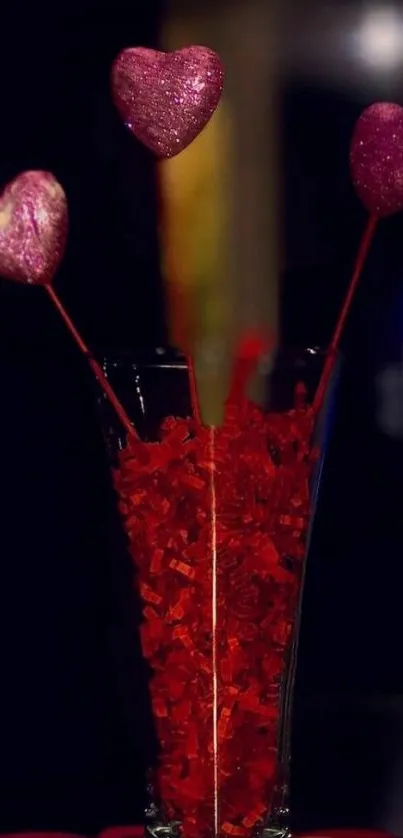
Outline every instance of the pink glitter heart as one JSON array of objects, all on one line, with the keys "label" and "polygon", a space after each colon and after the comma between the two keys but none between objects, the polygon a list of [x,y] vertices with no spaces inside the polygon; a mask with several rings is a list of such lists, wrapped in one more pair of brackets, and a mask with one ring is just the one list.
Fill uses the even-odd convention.
[{"label": "pink glitter heart", "polygon": [[191,46],[172,53],[164,53],[144,48],[132,48],[123,50],[114,62],[111,83],[114,102],[124,122],[139,140],[149,148],[160,158],[173,157],[189,145],[203,129],[213,114],[219,102],[223,88],[224,73],[222,64],[217,54],[208,48],[200,46]]},{"label": "pink glitter heart", "polygon": [[50,285],[63,256],[67,239],[68,219],[68,210],[66,197],[62,188],[51,173],[39,171],[29,171],[21,174],[6,186],[0,200],[0,275],[8,279],[32,285]]},{"label": "pink glitter heart", "polygon": [[363,112],[355,127],[352,139],[350,155],[350,167],[354,186],[359,197],[369,212],[378,216],[388,216],[403,209],[403,108],[396,104],[383,102],[372,105]]}]

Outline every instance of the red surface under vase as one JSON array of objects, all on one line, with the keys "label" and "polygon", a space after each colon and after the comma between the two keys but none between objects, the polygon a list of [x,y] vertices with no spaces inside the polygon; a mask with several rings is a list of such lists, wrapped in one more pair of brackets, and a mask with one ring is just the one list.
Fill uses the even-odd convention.
[{"label": "red surface under vase", "polygon": [[314,470],[318,468],[318,456],[313,454],[314,418],[308,402],[322,364],[315,354],[316,366],[306,353],[297,365],[294,359],[271,384],[273,407],[265,410],[245,399],[227,406],[224,424],[219,428],[203,428],[190,415],[186,368],[179,360],[110,366],[107,371],[120,396],[131,380],[130,411],[142,439],[129,441],[116,434],[110,415],[106,433],[114,454],[114,482],[143,605],[142,648],[152,670],[150,693],[160,752],[155,774],[158,805],[150,812],[156,823],[165,822],[171,831],[183,830],[185,838],[228,836],[246,838],[259,828],[268,830],[286,803],[289,744],[290,702],[308,530],[313,506]]}]

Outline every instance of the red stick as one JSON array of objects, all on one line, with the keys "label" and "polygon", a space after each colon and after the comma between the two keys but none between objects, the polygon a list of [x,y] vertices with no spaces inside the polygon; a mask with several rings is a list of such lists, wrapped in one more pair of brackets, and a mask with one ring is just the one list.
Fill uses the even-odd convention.
[{"label": "red stick", "polygon": [[192,410],[194,419],[195,419],[198,425],[202,425],[202,421],[198,396],[197,389],[196,379],[193,359],[191,355],[187,353],[186,357],[188,368],[188,370],[190,393]]},{"label": "red stick", "polygon": [[376,229],[379,219],[378,215],[372,214],[369,218],[361,240],[353,273],[336,325],[320,381],[315,396],[313,403],[313,409],[316,413],[321,407],[322,403],[330,378],[332,374],[340,341],[346,321],[350,311],[353,299]]},{"label": "red stick", "polygon": [[227,404],[240,403],[244,397],[247,383],[254,372],[260,359],[264,354],[269,352],[273,345],[273,341],[262,337],[260,334],[247,332],[240,340],[236,351],[230,385],[229,394],[227,398]]},{"label": "red stick", "polygon": [[51,299],[83,354],[85,355],[93,371],[95,376],[115,410],[127,432],[134,440],[139,438],[127,414],[108,381],[100,365],[92,356],[87,345],[82,338],[57,295],[52,286],[46,285],[46,289]]}]

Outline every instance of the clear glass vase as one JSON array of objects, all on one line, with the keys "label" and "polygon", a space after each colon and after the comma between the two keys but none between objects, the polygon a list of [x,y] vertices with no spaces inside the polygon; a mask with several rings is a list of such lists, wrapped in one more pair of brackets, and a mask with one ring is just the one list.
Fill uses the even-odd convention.
[{"label": "clear glass vase", "polygon": [[183,834],[185,838],[247,838],[251,835],[286,836],[288,832],[288,798],[292,699],[305,562],[316,501],[332,399],[330,386],[319,418],[310,407],[326,358],[324,353],[311,349],[297,352],[280,352],[270,371],[265,373],[266,395],[264,409],[246,400],[227,406],[224,424],[219,428],[203,428],[192,415],[188,370],[184,358],[172,350],[161,350],[148,356],[111,358],[104,361],[104,371],[132,421],[140,439],[130,439],[106,399],[101,400],[104,433],[110,455],[119,506],[143,606],[142,648],[151,668],[150,693],[159,749],[157,765],[151,766],[150,805],[146,815],[146,830],[157,837]]}]

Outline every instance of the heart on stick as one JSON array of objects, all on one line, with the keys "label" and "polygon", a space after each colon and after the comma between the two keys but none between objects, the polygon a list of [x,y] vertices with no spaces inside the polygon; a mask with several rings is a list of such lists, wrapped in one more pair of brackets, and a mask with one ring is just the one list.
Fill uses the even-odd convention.
[{"label": "heart on stick", "polygon": [[126,412],[109,383],[100,365],[92,355],[89,348],[77,329],[52,285],[52,281],[63,257],[66,245],[68,229],[68,208],[66,196],[61,186],[51,173],[42,171],[29,171],[21,174],[7,185],[0,199],[0,276],[26,284],[42,286],[47,293],[79,348],[87,360],[96,378],[131,438],[137,438],[136,432]]},{"label": "heart on stick", "polygon": [[6,186],[0,198],[0,276],[26,284],[35,285],[50,285],[63,257],[66,245],[68,226],[68,209],[66,196],[61,186],[51,173],[40,171],[27,171],[18,176]]},{"label": "heart on stick", "polygon": [[403,108],[397,104],[383,102],[373,104],[362,113],[356,124],[353,134],[350,152],[350,167],[353,183],[359,198],[370,213],[378,217],[391,215],[403,209]]},{"label": "heart on stick", "polygon": [[194,140],[207,124],[217,107],[223,90],[224,70],[218,55],[210,49],[202,46],[191,46],[174,52],[166,53],[144,48],[128,48],[119,54],[112,67],[111,85],[114,102],[125,124],[137,138],[160,158],[169,158],[178,154]]}]

